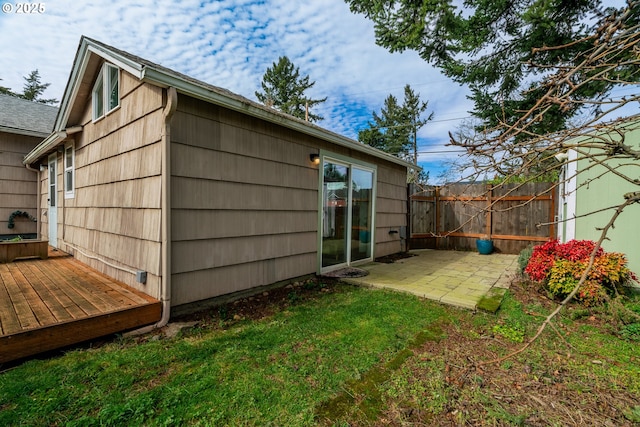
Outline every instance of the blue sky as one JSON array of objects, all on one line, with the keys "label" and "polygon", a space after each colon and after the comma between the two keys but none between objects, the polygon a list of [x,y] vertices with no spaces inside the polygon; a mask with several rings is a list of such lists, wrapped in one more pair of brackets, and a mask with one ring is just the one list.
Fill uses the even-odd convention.
[{"label": "blue sky", "polygon": [[[18,0],[3,0],[0,15],[0,84],[18,91],[23,88],[23,76],[38,68],[43,81],[52,83],[44,97],[62,98],[80,36],[85,35],[254,100],[265,70],[283,54],[316,83],[308,95],[317,98],[329,98],[315,112],[325,117],[318,125],[356,140],[358,131],[366,127],[373,111],[379,111],[389,93],[402,100],[404,84],[410,84],[429,104],[429,111],[435,112],[434,119],[419,132],[419,162],[430,174],[432,183],[438,183],[438,177],[451,161],[459,157],[448,144],[448,131],[454,131],[468,116],[473,104],[465,98],[469,92],[420,59],[416,53],[391,54],[375,44],[373,24],[360,15],[352,14],[343,0],[316,0],[301,2],[290,0],[88,0],[84,1],[58,0],[42,2],[44,13],[17,14]],[[610,4],[621,5],[624,0],[609,0]]]},{"label": "blue sky", "polygon": [[16,14],[18,1],[8,0],[2,3],[12,5],[12,12],[0,12],[0,84],[18,91],[22,90],[24,76],[37,67],[43,80],[52,84],[43,96],[61,99],[80,37],[85,35],[204,81],[227,89],[254,100],[265,70],[284,54],[317,84],[308,93],[315,98],[329,98],[316,112],[326,118],[318,125],[355,139],[359,130],[365,128],[373,110],[379,111],[387,95],[392,94],[402,100],[404,84],[410,84],[429,104],[429,111],[435,111],[435,118],[419,134],[420,163],[429,171],[433,182],[443,167],[442,161],[457,155],[449,153],[426,154],[435,151],[447,151],[448,131],[454,130],[460,118],[467,117],[472,105],[466,100],[467,91],[421,60],[415,53],[391,54],[375,44],[372,24],[360,15],[352,14],[343,0],[316,0],[305,2],[286,0],[245,0],[187,1],[149,0],[81,1],[57,0],[43,2],[44,13]]}]

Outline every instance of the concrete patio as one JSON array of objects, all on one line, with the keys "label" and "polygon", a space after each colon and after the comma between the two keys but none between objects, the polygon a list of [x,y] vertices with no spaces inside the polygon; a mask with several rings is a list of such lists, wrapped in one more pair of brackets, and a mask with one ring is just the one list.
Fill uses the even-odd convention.
[{"label": "concrete patio", "polygon": [[374,262],[358,267],[369,272],[368,276],[353,278],[344,278],[343,280],[355,284],[396,290],[406,292],[448,304],[475,310],[483,298],[497,300],[498,304],[516,273],[517,265],[517,255],[509,255],[499,254],[483,255],[473,252],[428,250],[430,249],[410,251],[412,256],[397,260],[393,263]]}]

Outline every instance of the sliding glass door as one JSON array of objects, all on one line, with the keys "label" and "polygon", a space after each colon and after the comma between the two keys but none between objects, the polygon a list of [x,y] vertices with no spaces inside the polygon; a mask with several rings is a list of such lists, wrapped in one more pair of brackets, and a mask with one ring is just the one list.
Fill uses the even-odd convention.
[{"label": "sliding glass door", "polygon": [[329,159],[323,159],[321,226],[322,230],[321,251],[321,270],[327,270],[351,264],[352,262],[371,259],[373,251],[373,221],[374,169],[346,161]]},{"label": "sliding glass door", "polygon": [[372,209],[373,205],[373,171],[362,169],[354,165],[351,170],[352,195],[351,212],[351,262],[366,259],[372,258],[372,226],[373,213]]}]

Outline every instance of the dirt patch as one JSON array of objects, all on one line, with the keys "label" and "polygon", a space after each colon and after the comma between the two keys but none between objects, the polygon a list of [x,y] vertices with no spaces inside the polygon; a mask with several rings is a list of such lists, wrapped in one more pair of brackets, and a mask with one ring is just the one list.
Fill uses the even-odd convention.
[{"label": "dirt patch", "polygon": [[[593,354],[578,354],[565,340],[556,340],[555,348],[549,349],[549,345],[535,343],[521,355],[510,358],[502,362],[484,365],[480,362],[494,360],[523,346],[493,334],[488,325],[486,330],[479,329],[466,319],[459,323],[442,326],[447,338],[437,342],[428,341],[414,353],[415,357],[403,368],[411,370],[410,378],[417,383],[434,384],[434,378],[440,377],[443,388],[434,391],[446,396],[442,410],[435,413],[404,399],[395,399],[388,402],[388,410],[375,425],[392,425],[485,426],[489,415],[501,425],[545,426],[552,425],[575,426],[635,426],[640,408],[640,398],[612,377],[608,382],[596,373],[602,364],[620,364],[618,360],[609,360],[597,354],[597,348],[593,348]],[[556,304],[534,290],[515,285],[511,289],[517,301],[525,306],[536,307],[535,311],[546,312]],[[599,324],[597,316],[588,316],[577,322],[573,329],[578,329],[582,323],[607,329],[606,321]],[[425,361],[438,361],[444,368],[439,370],[425,369]],[[570,306],[567,316],[581,308]],[[554,335],[553,330],[546,330],[546,334]],[[565,334],[567,330],[560,330],[557,334]],[[635,408],[635,412],[629,415],[630,408]]]},{"label": "dirt patch", "polygon": [[276,288],[215,307],[209,310],[172,318],[172,322],[197,322],[198,326],[211,328],[216,327],[227,328],[235,322],[243,320],[256,320],[268,317],[279,311],[285,310],[290,305],[312,300],[326,293],[340,292],[341,286],[335,286],[340,283],[338,279],[326,277],[321,280],[314,278],[296,282],[280,288]]}]

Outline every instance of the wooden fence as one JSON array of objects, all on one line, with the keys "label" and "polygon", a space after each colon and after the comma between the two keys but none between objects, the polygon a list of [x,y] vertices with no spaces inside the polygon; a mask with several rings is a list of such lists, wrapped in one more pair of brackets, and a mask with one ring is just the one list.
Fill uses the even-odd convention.
[{"label": "wooden fence", "polygon": [[433,187],[419,192],[410,184],[409,189],[409,224],[410,236],[409,247],[413,249],[422,248],[466,250],[475,250],[475,239],[487,235],[492,239],[496,252],[516,254],[529,245],[536,244],[555,238],[556,234],[553,223],[556,212],[556,189],[553,183],[529,183],[525,184],[507,184],[497,187],[487,184],[453,184],[440,187]]}]

